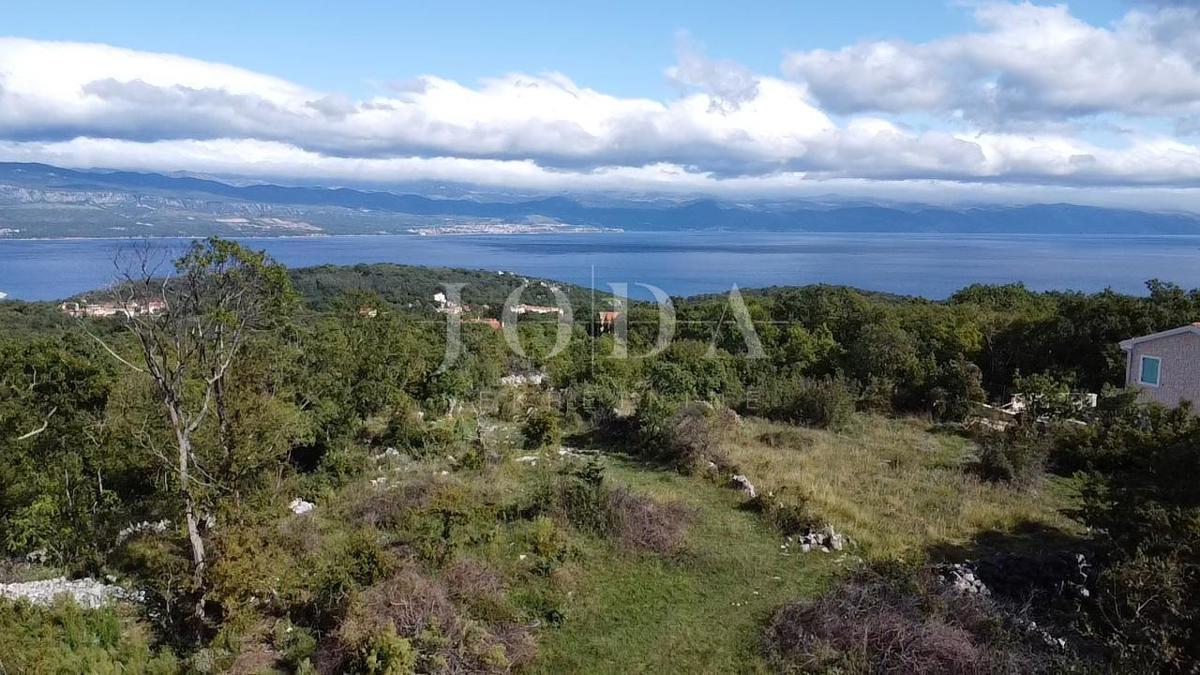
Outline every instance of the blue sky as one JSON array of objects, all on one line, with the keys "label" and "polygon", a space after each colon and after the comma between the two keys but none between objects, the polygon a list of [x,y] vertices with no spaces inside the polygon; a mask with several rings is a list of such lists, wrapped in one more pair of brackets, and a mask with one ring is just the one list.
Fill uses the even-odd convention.
[{"label": "blue sky", "polygon": [[[313,0],[240,2],[213,0],[202,2],[27,2],[6,11],[0,31],[13,36],[105,43],[141,50],[167,52],[236,65],[285,78],[316,88],[363,95],[374,83],[432,74],[463,81],[512,72],[560,71],[580,84],[624,96],[667,96],[672,90],[662,71],[674,62],[675,34],[685,30],[714,55],[738,61],[758,72],[775,73],[786,49],[837,48],[858,40],[896,38],[919,42],[970,28],[970,13],[953,0],[783,1],[570,1],[378,1],[332,3]],[[1090,0],[1071,5],[1076,15],[1093,23],[1109,23],[1129,9],[1122,0]]]},{"label": "blue sky", "polygon": [[1200,211],[1200,7],[1187,0],[1092,0],[1063,4],[1017,0],[717,2],[219,2],[13,2],[0,25],[0,161],[38,161],[72,167],[194,172],[333,185],[391,185],[426,179],[546,192],[607,192],[771,198],[829,194],[929,201],[1068,202]]}]

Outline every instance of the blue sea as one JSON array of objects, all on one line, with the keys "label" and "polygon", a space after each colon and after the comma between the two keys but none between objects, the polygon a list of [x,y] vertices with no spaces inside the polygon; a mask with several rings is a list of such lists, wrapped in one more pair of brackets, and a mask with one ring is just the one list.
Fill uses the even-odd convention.
[{"label": "blue sea", "polygon": [[[735,284],[742,288],[827,283],[939,299],[968,284],[1022,282],[1035,289],[1069,289],[1093,291],[1109,287],[1126,293],[1144,293],[1144,281],[1155,277],[1191,288],[1200,286],[1200,236],[861,234],[702,232],[633,232],[433,237],[409,235],[242,239],[244,245],[266,251],[288,267],[384,262],[508,271],[604,288],[611,282],[629,283],[632,296],[649,297],[649,293],[634,284],[651,284],[674,296],[727,291]],[[114,255],[136,243],[127,240],[0,240],[0,291],[15,299],[38,300],[58,299],[108,284],[114,277]],[[182,250],[186,240],[161,239],[153,245]]]}]

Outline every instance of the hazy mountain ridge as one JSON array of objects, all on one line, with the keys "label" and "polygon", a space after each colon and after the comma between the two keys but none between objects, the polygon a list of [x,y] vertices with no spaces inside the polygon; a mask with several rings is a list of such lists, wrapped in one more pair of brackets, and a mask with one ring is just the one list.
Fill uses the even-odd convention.
[{"label": "hazy mountain ridge", "polygon": [[558,196],[498,201],[464,198],[461,190],[452,198],[347,188],[294,187],[264,183],[238,184],[188,176],[116,171],[79,171],[38,164],[0,163],[0,227],[9,237],[239,235],[402,233],[413,227],[470,221],[512,223],[540,217],[566,224],[635,230],[747,230],[768,231],[1099,234],[1200,234],[1200,216],[1182,213],[1158,213],[1061,204],[956,208],[914,205],[874,204],[852,199],[840,204],[827,198],[810,201],[725,202],[713,199],[636,201],[588,196]]}]

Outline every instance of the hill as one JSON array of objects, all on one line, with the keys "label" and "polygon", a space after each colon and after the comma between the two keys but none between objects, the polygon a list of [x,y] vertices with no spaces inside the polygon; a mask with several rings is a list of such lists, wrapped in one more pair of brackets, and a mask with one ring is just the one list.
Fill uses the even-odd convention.
[{"label": "hill", "polygon": [[576,196],[466,198],[459,191],[454,198],[357,189],[231,183],[197,177],[113,171],[77,171],[40,164],[0,163],[0,237],[225,236],[272,236],[332,234],[398,233],[413,229],[522,227],[603,228],[668,231],[687,230],[859,232],[1033,233],[1054,234],[1200,234],[1200,216],[1184,213],[1160,213],[1059,204],[949,208],[924,205],[895,205],[821,201],[725,202],[711,199],[642,201]]}]

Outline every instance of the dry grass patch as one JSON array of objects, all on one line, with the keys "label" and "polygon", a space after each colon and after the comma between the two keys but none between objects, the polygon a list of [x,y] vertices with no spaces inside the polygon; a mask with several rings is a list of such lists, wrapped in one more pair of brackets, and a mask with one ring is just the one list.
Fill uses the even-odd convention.
[{"label": "dry grass patch", "polygon": [[688,524],[691,516],[687,508],[677,501],[661,503],[651,498],[634,493],[623,487],[613,488],[608,497],[610,527],[623,547],[634,550],[642,550],[665,555],[676,553],[683,547]]},{"label": "dry grass patch", "polygon": [[762,494],[782,492],[804,496],[808,508],[862,545],[867,556],[875,558],[902,557],[939,544],[964,544],[983,531],[1010,531],[1021,525],[1037,524],[1070,531],[1078,527],[1058,511],[1064,504],[1061,496],[1046,487],[1024,490],[983,482],[963,469],[973,453],[973,445],[962,437],[926,432],[927,423],[916,420],[899,420],[865,416],[852,432],[839,434],[751,420],[727,436],[724,446],[732,461],[751,478]]},{"label": "dry grass patch", "polygon": [[892,674],[925,673],[1013,675],[1056,671],[1056,665],[1030,635],[1021,633],[994,602],[981,596],[963,595],[939,587],[928,578],[893,578],[864,572],[818,599],[786,604],[775,613],[765,631],[764,646],[776,671],[786,673],[871,673]]}]

